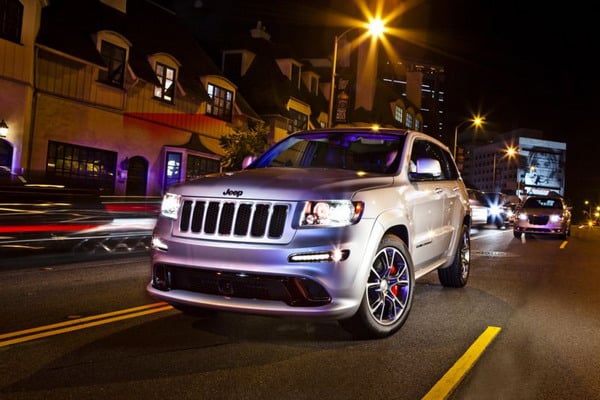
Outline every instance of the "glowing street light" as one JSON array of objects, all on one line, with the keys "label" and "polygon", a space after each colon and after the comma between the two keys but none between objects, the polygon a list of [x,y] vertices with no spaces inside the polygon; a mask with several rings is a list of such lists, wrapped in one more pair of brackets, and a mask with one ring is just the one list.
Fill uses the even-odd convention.
[{"label": "glowing street light", "polygon": [[[501,158],[505,158],[510,159],[514,158],[518,153],[518,149],[516,147],[510,146],[503,150],[504,154]],[[496,160],[498,152],[498,150],[494,150],[493,161],[493,168],[492,191],[496,191]],[[518,182],[517,185],[518,187]]]},{"label": "glowing street light", "polygon": [[[331,85],[330,94],[328,116],[328,127],[331,128],[333,121],[333,110],[335,93],[336,73],[339,40],[343,38],[348,33],[353,30],[360,28],[361,27],[352,27],[338,35],[336,35],[334,39],[334,49],[332,63]],[[365,26],[372,37],[380,37],[385,31],[384,21],[379,18],[374,18]]]},{"label": "glowing street light", "polygon": [[456,159],[457,149],[457,142],[458,132],[459,128],[465,124],[470,122],[472,126],[479,127],[483,124],[484,120],[484,118],[479,116],[477,116],[473,118],[468,120],[463,121],[456,126],[455,128],[454,135],[454,140],[453,155],[454,159]]}]

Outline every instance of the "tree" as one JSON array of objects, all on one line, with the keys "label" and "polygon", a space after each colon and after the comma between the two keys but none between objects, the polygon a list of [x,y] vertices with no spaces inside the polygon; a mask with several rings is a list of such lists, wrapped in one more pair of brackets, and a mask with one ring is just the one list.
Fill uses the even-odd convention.
[{"label": "tree", "polygon": [[221,146],[224,150],[225,154],[221,161],[224,170],[229,171],[238,170],[242,168],[243,159],[247,156],[257,156],[266,150],[268,146],[269,131],[262,120],[251,126],[246,123],[242,125],[234,127],[234,133],[221,136],[219,140]]}]

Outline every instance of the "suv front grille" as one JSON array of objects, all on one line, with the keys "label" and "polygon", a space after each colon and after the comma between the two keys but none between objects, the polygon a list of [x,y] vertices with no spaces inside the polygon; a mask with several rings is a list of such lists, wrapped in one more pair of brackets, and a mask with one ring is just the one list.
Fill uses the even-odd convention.
[{"label": "suv front grille", "polygon": [[289,213],[290,205],[286,203],[240,200],[184,199],[179,220],[174,235],[198,238],[216,238],[220,240],[238,240],[242,239],[261,240],[278,240],[283,238],[286,223]]},{"label": "suv front grille", "polygon": [[529,223],[533,225],[547,225],[549,220],[549,217],[545,215],[537,216],[539,215],[534,215],[529,217]]}]

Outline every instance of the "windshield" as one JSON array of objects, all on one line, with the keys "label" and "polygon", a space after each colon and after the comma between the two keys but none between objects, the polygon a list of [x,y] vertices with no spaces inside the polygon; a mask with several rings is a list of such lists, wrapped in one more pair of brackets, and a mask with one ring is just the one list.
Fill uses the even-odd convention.
[{"label": "windshield", "polygon": [[405,139],[403,135],[348,132],[326,132],[310,133],[291,136],[277,144],[261,156],[247,168],[283,167],[296,168],[334,168],[385,174],[392,174],[397,172],[400,162],[400,154]]},{"label": "windshield", "polygon": [[562,208],[562,204],[559,199],[543,198],[529,198],[525,201],[524,206],[526,208]]}]

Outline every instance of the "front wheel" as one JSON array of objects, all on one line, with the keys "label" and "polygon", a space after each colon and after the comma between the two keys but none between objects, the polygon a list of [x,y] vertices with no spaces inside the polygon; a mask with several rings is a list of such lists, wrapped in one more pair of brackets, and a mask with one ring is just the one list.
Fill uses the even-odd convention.
[{"label": "front wheel", "polygon": [[447,267],[438,269],[438,277],[442,285],[446,287],[463,287],[466,285],[470,271],[470,231],[468,225],[464,224],[461,230],[457,247],[454,259],[451,265]]},{"label": "front wheel", "polygon": [[374,339],[386,337],[398,331],[406,320],[411,309],[414,289],[414,267],[407,247],[401,239],[394,235],[385,235],[380,242],[377,252],[373,258],[363,297],[357,313],[349,319],[339,321],[340,325],[359,339]]}]

